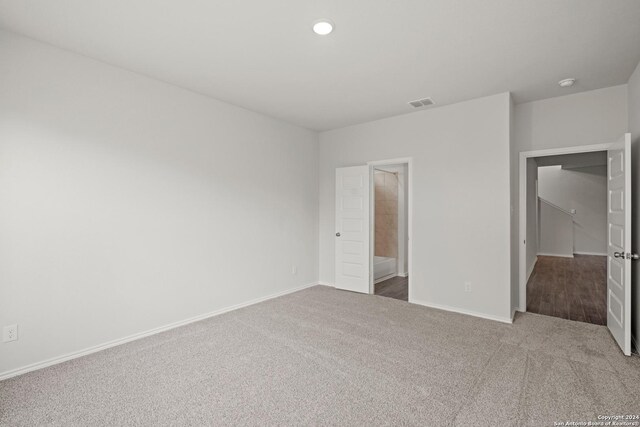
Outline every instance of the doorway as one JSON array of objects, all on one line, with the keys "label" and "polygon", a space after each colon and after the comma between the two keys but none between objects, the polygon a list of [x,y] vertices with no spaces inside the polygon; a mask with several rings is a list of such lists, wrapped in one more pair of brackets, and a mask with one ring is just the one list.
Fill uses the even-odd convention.
[{"label": "doorway", "polygon": [[[606,235],[606,325],[614,339],[625,355],[631,355],[631,262],[639,257],[631,252],[631,141],[630,134],[626,133],[613,143],[525,152],[521,152],[519,157],[519,241],[518,245],[519,259],[518,265],[519,274],[517,290],[518,296],[518,311],[526,312],[528,305],[527,284],[531,268],[527,269],[527,259],[533,252],[538,253],[532,238],[531,229],[536,220],[536,211],[531,212],[532,203],[528,203],[535,193],[537,202],[537,191],[533,180],[527,176],[531,171],[530,164],[534,159],[552,156],[606,151],[606,208],[607,212]],[[552,240],[558,237],[554,232],[550,234]]]},{"label": "doorway", "polygon": [[372,219],[373,237],[372,241],[373,251],[373,280],[374,294],[401,300],[408,301],[408,264],[407,260],[408,246],[408,207],[407,164],[379,165],[373,167],[373,188]]},{"label": "doorway", "polygon": [[[412,174],[412,158],[407,158],[395,159],[369,162],[365,165],[336,168],[335,205],[335,288],[348,291],[372,294],[376,294],[376,284],[391,279],[395,280],[377,287],[380,295],[390,296],[412,302]],[[376,170],[389,175],[389,197],[380,197],[382,189],[378,190],[378,223],[387,221],[389,235],[394,232],[392,224],[396,224],[397,230],[395,237],[401,240],[390,255],[379,251],[376,260],[376,231],[375,180]],[[384,246],[384,235],[378,232],[378,249]],[[378,182],[387,184],[386,176],[379,175]],[[396,206],[395,210],[384,210],[385,207]],[[394,239],[387,236],[386,242],[390,243]],[[395,214],[396,219],[389,218]]]},{"label": "doorway", "polygon": [[607,248],[607,151],[595,151],[594,152],[532,157],[527,160],[527,188],[531,190],[527,198],[527,278],[526,291],[527,311],[534,313],[600,325],[607,325],[607,283],[606,270]]}]

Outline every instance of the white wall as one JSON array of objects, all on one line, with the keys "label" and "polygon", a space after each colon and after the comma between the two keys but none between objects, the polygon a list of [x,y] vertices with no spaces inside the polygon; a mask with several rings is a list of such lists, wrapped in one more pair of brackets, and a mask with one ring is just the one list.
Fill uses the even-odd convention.
[{"label": "white wall", "polygon": [[517,151],[525,151],[605,143],[614,141],[627,131],[627,85],[617,86],[521,104],[515,105],[515,140]]},{"label": "white wall", "polygon": [[157,81],[1,31],[0,36],[0,266],[0,325],[19,323],[19,341],[0,345],[0,374],[16,368],[317,281],[318,227],[317,134]]},{"label": "white wall", "polygon": [[[638,64],[628,83],[628,128],[632,138],[632,174],[633,172],[632,185],[633,192],[632,201],[632,220],[633,226],[632,237],[633,253],[640,253],[640,64]],[[632,275],[633,279],[632,298],[632,310],[633,314],[632,319],[632,331],[637,350],[640,343],[640,261],[636,261],[632,263],[633,268]]]},{"label": "white wall", "polygon": [[542,199],[538,206],[539,237],[538,242],[538,255],[566,257],[574,257],[574,248],[573,221],[571,215],[546,202]]},{"label": "white wall", "polygon": [[[334,283],[334,184],[335,168],[363,164],[367,161],[413,157],[413,234],[410,242],[413,246],[413,260],[410,293],[411,301],[440,305],[505,319],[510,318],[509,203],[509,94],[505,93],[462,103],[390,118],[326,132],[320,133],[320,281]],[[464,292],[464,281],[472,281],[472,292]]]},{"label": "white wall", "polygon": [[573,217],[573,253],[593,255],[607,255],[607,166],[595,166],[572,169],[564,169],[558,165],[538,168],[538,189],[540,197],[567,211],[575,210]]},{"label": "white wall", "polygon": [[537,258],[539,244],[538,239],[538,223],[537,225],[538,214],[537,191],[536,184],[538,177],[538,167],[535,158],[528,158],[526,165],[527,169],[526,173],[527,179],[527,198],[526,203],[528,220],[526,234],[526,263],[527,281],[534,268]]},{"label": "white wall", "polygon": [[[591,91],[515,105],[514,112],[514,133],[511,142],[511,157],[512,207],[517,220],[513,231],[518,235],[519,215],[518,197],[519,179],[519,153],[525,151],[605,143],[614,141],[627,131],[627,84]],[[511,250],[515,256],[519,256],[520,243],[517,239],[517,246]],[[519,293],[517,281],[513,286],[515,292]]]}]

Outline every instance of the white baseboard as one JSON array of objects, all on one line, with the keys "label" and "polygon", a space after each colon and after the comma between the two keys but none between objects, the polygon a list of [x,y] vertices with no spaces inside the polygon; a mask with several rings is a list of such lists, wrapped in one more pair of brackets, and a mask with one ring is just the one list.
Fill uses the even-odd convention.
[{"label": "white baseboard", "polygon": [[389,279],[397,276],[396,272],[391,274],[387,275],[374,280],[374,284],[376,284]]},{"label": "white baseboard", "polygon": [[101,344],[31,364],[18,368],[0,373],[0,381],[23,374],[67,361],[140,339],[209,318],[271,299],[282,296],[308,288],[320,284],[317,282],[313,282],[308,284],[269,295],[231,306],[219,309],[211,312],[186,319],[114,340]]},{"label": "white baseboard", "polygon": [[509,318],[498,316],[496,316],[458,308],[444,305],[431,303],[413,299],[409,302],[416,304],[428,307],[461,314],[477,317],[509,324],[513,324],[513,317]]},{"label": "white baseboard", "polygon": [[319,285],[333,287],[335,287],[335,284],[326,282],[321,282],[321,281],[317,283]]},{"label": "white baseboard", "polygon": [[589,252],[574,252],[574,254],[579,255],[584,255],[601,256],[606,256],[609,254],[605,253]]},{"label": "white baseboard", "polygon": [[529,279],[533,271],[538,260],[538,257],[536,256],[528,272],[527,271],[526,281],[528,282]]},{"label": "white baseboard", "polygon": [[404,277],[408,277],[408,273],[406,272],[402,273],[398,273],[397,276]]},{"label": "white baseboard", "polygon": [[574,258],[574,256],[573,254],[569,255],[565,254],[544,253],[538,253],[537,256],[546,256],[559,257],[570,258]]}]

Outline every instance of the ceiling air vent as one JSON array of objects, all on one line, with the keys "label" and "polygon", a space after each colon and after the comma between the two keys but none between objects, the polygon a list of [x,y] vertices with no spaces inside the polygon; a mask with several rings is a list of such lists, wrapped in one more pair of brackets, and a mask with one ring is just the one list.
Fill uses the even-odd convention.
[{"label": "ceiling air vent", "polygon": [[410,101],[409,103],[412,107],[417,108],[433,105],[435,104],[433,100],[430,98],[425,98],[420,100]]}]

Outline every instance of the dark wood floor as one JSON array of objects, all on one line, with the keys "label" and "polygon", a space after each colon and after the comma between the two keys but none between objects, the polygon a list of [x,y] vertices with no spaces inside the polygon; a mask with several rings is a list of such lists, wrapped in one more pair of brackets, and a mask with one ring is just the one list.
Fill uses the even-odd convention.
[{"label": "dark wood floor", "polygon": [[539,256],[532,274],[527,284],[527,311],[567,319],[601,325],[606,325],[607,314],[606,307],[606,256],[599,256],[575,255],[574,258]]},{"label": "dark wood floor", "polygon": [[378,295],[405,301],[408,301],[408,277],[396,276],[376,284],[374,285],[375,291],[375,295]]}]

